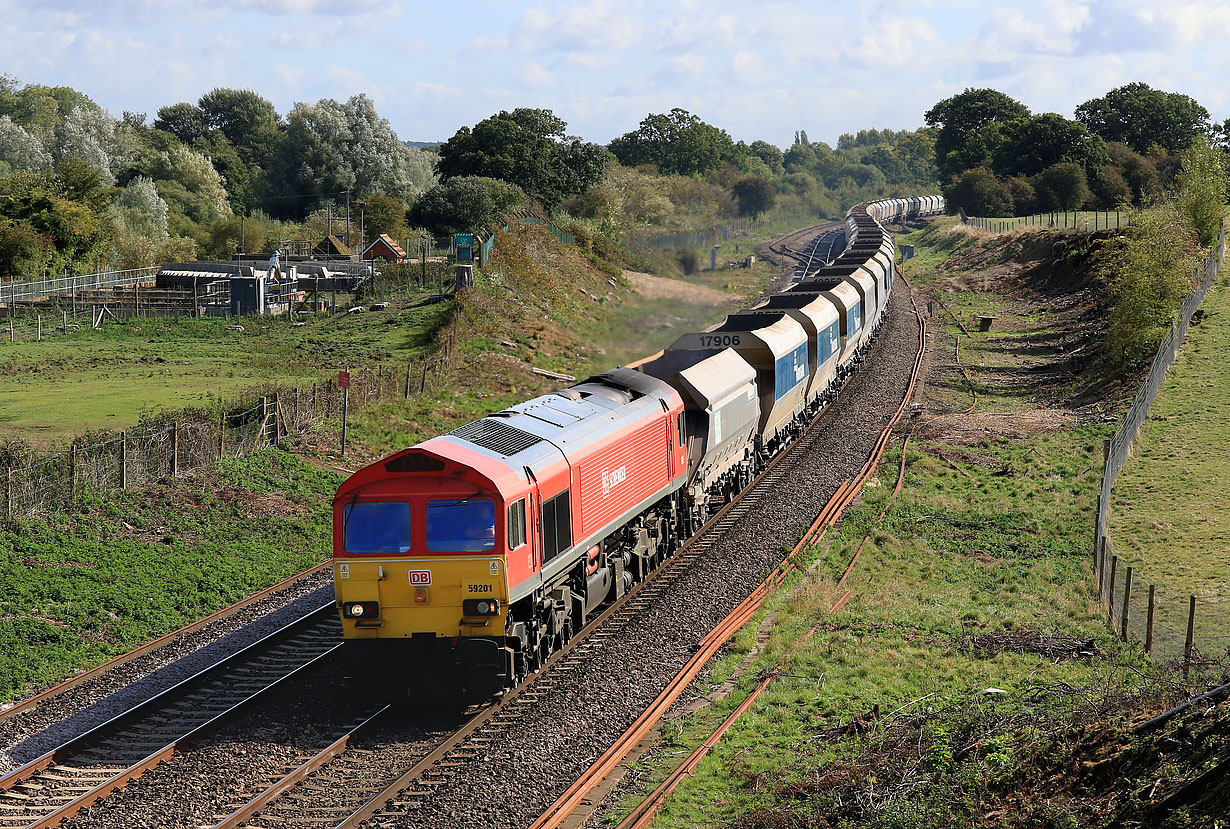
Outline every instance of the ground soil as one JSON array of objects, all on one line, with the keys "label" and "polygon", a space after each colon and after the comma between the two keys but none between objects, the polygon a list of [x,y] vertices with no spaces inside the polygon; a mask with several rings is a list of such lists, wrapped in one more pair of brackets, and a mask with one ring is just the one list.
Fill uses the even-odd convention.
[{"label": "ground soil", "polygon": [[730,300],[730,295],[714,288],[692,284],[681,280],[658,277],[645,273],[624,270],[622,275],[634,292],[651,299],[677,299],[695,303],[708,303],[716,306],[728,304]]}]

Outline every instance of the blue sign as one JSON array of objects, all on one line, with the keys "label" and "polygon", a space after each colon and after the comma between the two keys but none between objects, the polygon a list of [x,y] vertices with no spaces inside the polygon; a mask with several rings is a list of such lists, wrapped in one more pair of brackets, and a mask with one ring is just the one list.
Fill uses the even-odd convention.
[{"label": "blue sign", "polygon": [[471,247],[473,244],[473,233],[458,233],[455,237],[455,244],[459,247]]}]

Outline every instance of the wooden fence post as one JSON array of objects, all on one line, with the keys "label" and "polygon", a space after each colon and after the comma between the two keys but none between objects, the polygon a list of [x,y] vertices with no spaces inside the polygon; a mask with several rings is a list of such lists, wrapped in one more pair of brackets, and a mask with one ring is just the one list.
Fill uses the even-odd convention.
[{"label": "wooden fence post", "polygon": [[77,445],[71,444],[69,452],[69,490],[70,502],[75,504],[76,490]]},{"label": "wooden fence post", "polygon": [[408,399],[410,395],[411,366],[407,363],[403,399]]},{"label": "wooden fence post", "polygon": [[178,424],[174,420],[171,424],[171,430],[170,434],[171,440],[171,449],[170,474],[172,478],[177,477],[178,471]]},{"label": "wooden fence post", "polygon": [[1146,637],[1144,647],[1146,654],[1150,654],[1153,642],[1153,630],[1155,607],[1155,585],[1150,584],[1148,594],[1147,618],[1146,623]]},{"label": "wooden fence post", "polygon": [[127,467],[127,455],[126,432],[121,430],[120,437],[120,489],[127,489],[128,472]]},{"label": "wooden fence post", "polygon": [[1128,566],[1126,571],[1125,586],[1121,618],[1121,638],[1126,642],[1128,639],[1128,619],[1133,573],[1133,566]]},{"label": "wooden fence post", "polygon": [[275,447],[279,446],[281,425],[280,424],[281,417],[280,396],[280,391],[275,393],[275,397],[273,413],[273,434],[272,445]]},{"label": "wooden fence post", "polygon": [[261,396],[259,404],[260,419],[262,432],[267,442],[269,437],[268,428],[268,401],[266,396]]},{"label": "wooden fence post", "polygon": [[1194,642],[1194,622],[1196,603],[1196,596],[1192,594],[1189,598],[1189,615],[1184,650],[1184,657],[1185,661],[1190,661]]},{"label": "wooden fence post", "polygon": [[1113,593],[1115,585],[1117,566],[1117,554],[1112,554],[1109,575],[1109,582],[1105,593],[1108,606],[1108,617],[1113,625]]}]

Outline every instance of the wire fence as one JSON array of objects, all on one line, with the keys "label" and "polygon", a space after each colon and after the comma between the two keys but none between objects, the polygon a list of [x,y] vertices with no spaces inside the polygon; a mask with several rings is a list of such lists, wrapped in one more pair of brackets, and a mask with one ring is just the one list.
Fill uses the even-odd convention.
[{"label": "wire fence", "polygon": [[1124,639],[1143,642],[1147,651],[1159,659],[1190,658],[1197,652],[1211,653],[1230,646],[1230,590],[1192,595],[1150,582],[1139,566],[1117,555],[1107,527],[1112,490],[1156,398],[1166,374],[1179,352],[1194,314],[1214,282],[1224,260],[1226,240],[1224,227],[1216,244],[1197,273],[1197,285],[1182,304],[1179,314],[1160,344],[1145,379],[1114,436],[1105,443],[1106,460],[1095,522],[1094,565],[1100,595],[1107,606],[1110,619]]},{"label": "wire fence", "polygon": [[400,366],[379,365],[349,372],[349,388],[341,388],[336,377],[304,387],[268,389],[258,396],[223,411],[186,410],[164,416],[117,433],[95,433],[76,440],[66,451],[42,454],[12,446],[0,447],[0,458],[4,458],[3,507],[6,520],[58,511],[72,511],[88,493],[139,488],[159,481],[185,476],[213,467],[223,458],[241,458],[274,445],[335,455],[342,452],[342,408],[353,414],[375,404],[433,391],[452,355],[447,342],[444,351],[431,357]]},{"label": "wire fence", "polygon": [[967,225],[993,232],[1005,232],[1024,227],[1034,227],[1054,229],[1067,228],[1092,232],[1129,226],[1131,222],[1131,213],[1127,211],[1059,211],[1018,217],[988,218],[962,216],[962,221]]}]

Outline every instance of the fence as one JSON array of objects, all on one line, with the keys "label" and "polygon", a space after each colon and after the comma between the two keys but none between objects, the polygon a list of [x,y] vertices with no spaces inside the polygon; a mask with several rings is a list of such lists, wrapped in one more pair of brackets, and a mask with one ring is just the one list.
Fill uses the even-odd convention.
[{"label": "fence", "polygon": [[32,301],[49,296],[70,296],[78,291],[118,287],[152,282],[158,270],[157,266],[129,270],[111,271],[88,274],[44,278],[40,280],[20,283],[14,282],[0,286],[0,300],[10,303],[22,301]]},{"label": "fence", "polygon": [[962,214],[962,221],[967,225],[994,232],[1005,232],[1021,227],[1034,226],[1044,228],[1070,228],[1078,230],[1093,231],[1122,227],[1130,225],[1130,213],[1125,211],[1066,211],[1060,212],[1042,213],[1019,217],[993,218],[967,217]]},{"label": "fence", "polygon": [[[560,228],[550,221],[532,214],[528,214],[515,219],[511,223],[542,225],[560,244],[575,245],[576,241],[572,234]],[[477,234],[481,239],[478,250],[478,263],[480,267],[486,266],[491,255],[498,233],[493,232],[484,238]],[[508,223],[499,228],[501,232],[508,232],[511,227]]]},{"label": "fence", "polygon": [[7,519],[73,508],[86,493],[140,487],[156,481],[190,474],[216,464],[220,459],[242,457],[269,446],[298,446],[324,452],[340,450],[341,433],[340,420],[344,397],[351,414],[372,404],[428,391],[448,354],[440,355],[403,366],[381,366],[351,372],[348,392],[340,388],[334,379],[304,387],[275,390],[224,412],[188,411],[126,431],[89,436],[73,443],[67,451],[11,459],[3,471],[3,515]]},{"label": "fence", "polygon": [[1230,591],[1198,595],[1183,595],[1164,586],[1144,582],[1147,576],[1116,554],[1107,530],[1110,499],[1113,486],[1127,459],[1169,368],[1177,357],[1194,313],[1211,287],[1224,260],[1226,239],[1224,227],[1218,241],[1197,274],[1197,286],[1183,303],[1177,318],[1161,342],[1145,379],[1114,436],[1105,443],[1106,460],[1095,522],[1094,564],[1099,594],[1106,603],[1111,621],[1124,639],[1143,641],[1147,651],[1160,659],[1189,658],[1195,648],[1208,652],[1230,646],[1230,631],[1224,623],[1226,617],[1216,612],[1230,606]]}]

